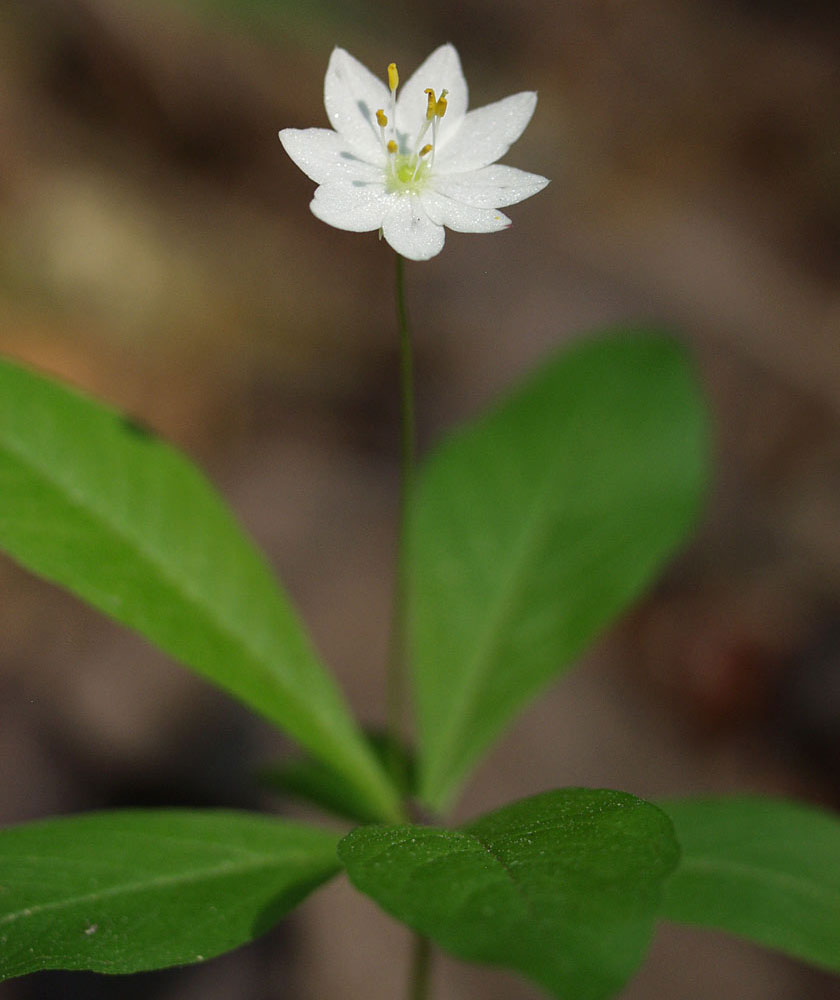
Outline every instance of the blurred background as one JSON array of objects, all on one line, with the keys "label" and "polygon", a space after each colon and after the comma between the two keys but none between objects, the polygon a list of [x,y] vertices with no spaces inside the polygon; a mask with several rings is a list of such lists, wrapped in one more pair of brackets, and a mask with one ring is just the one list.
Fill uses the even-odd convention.
[{"label": "blurred background", "polygon": [[[464,816],[564,783],[615,787],[652,797],[700,791],[763,791],[840,807],[840,17],[831,0],[469,0],[388,6],[376,0],[0,0],[0,351],[66,378],[151,424],[203,464],[275,565],[362,719],[379,722],[397,496],[397,355],[389,248],[374,237],[331,230],[308,213],[313,184],[287,159],[275,135],[280,127],[324,125],[323,76],[331,49],[339,43],[376,71],[395,59],[405,77],[441,41],[457,44],[476,107],[525,88],[540,91],[536,118],[505,161],[552,178],[549,189],[511,210],[513,229],[491,237],[449,234],[443,255],[406,269],[417,345],[420,436],[425,448],[554,348],[597,327],[630,320],[670,325],[689,342],[712,407],[716,453],[715,486],[699,533],[655,588],[569,675],[529,710],[478,774],[459,809]],[[0,558],[0,823],[116,805],[222,805],[296,811],[257,789],[255,770],[290,749],[250,714],[69,597]],[[0,985],[1,1000],[99,998],[393,998],[401,995],[406,936],[338,880],[260,942],[206,965],[125,979],[48,973]],[[829,1000],[840,997],[838,980],[720,935],[663,927],[640,977],[625,992],[629,1000]],[[438,999],[532,1000],[541,994],[507,975],[443,961],[437,967]]]}]

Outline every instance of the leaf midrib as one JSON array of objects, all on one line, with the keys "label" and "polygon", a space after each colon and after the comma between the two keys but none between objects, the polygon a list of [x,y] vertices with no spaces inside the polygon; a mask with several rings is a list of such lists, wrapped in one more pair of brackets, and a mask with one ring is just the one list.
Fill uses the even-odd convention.
[{"label": "leaf midrib", "polygon": [[535,909],[533,902],[506,862],[501,858],[491,844],[478,835],[471,831],[463,831],[465,835],[479,845],[496,863],[502,870],[517,894],[522,900],[528,912],[535,921],[539,922],[541,916]]},{"label": "leaf midrib", "polygon": [[28,906],[0,917],[0,926],[6,926],[22,918],[29,918],[44,912],[58,911],[88,902],[164,888],[224,877],[231,874],[240,874],[278,867],[290,863],[313,862],[310,854],[296,852],[282,857],[248,853],[247,859],[230,859],[220,864],[184,872],[137,881],[121,883],[107,888],[58,900]]},{"label": "leaf midrib", "polygon": [[[86,494],[70,485],[59,477],[50,475],[48,470],[5,438],[4,443],[5,449],[18,464],[40,479],[59,500],[92,521],[100,524],[164,580],[171,592],[184,604],[196,610],[207,628],[242,650],[244,655],[257,669],[262,677],[291,703],[292,710],[317,722],[323,736],[331,745],[330,720],[323,720],[319,714],[313,711],[305,693],[290,685],[286,679],[271,668],[271,660],[225,617],[224,608],[218,609],[178,575],[173,573],[161,559],[159,549],[143,544],[144,538],[129,531],[123,523],[98,507]],[[279,725],[288,726],[288,722],[271,710],[271,716]],[[283,613],[282,601],[277,600],[277,612]],[[203,673],[202,664],[190,664]]]},{"label": "leaf midrib", "polygon": [[[487,625],[464,674],[465,680],[458,697],[453,697],[450,703],[453,707],[449,714],[450,721],[435,741],[436,755],[433,759],[437,766],[428,772],[436,779],[442,762],[453,760],[462,722],[473,707],[483,680],[492,663],[503,627],[521,594],[527,574],[526,569],[537,550],[537,544],[547,532],[550,518],[558,508],[549,503],[549,494],[558,474],[558,465],[552,465],[545,477],[543,487],[534,501],[519,533],[519,543],[512,548],[511,571],[508,575],[508,582],[500,588],[491,613],[483,618]],[[442,791],[441,798],[445,798],[453,785],[457,783],[462,767],[453,768],[449,782],[440,783]]]},{"label": "leaf midrib", "polygon": [[[183,602],[198,607],[206,618],[210,618],[210,624],[218,623],[218,631],[235,640],[259,664],[265,664],[265,655],[248,641],[248,637],[235,629],[235,625],[224,616],[224,609],[216,608],[191,586],[189,581],[172,572],[161,559],[161,553],[157,547],[144,544],[146,537],[131,532],[123,522],[111,516],[109,511],[92,503],[89,496],[60,477],[50,475],[48,469],[36,461],[31,455],[15,446],[5,437],[5,448],[19,464],[41,478],[44,483],[70,507],[74,507],[95,522],[100,522],[122,543],[135,552],[156,571]],[[247,545],[249,540],[242,538],[243,543]]]},{"label": "leaf midrib", "polygon": [[677,877],[685,871],[690,874],[694,871],[738,876],[742,878],[781,889],[795,890],[799,895],[818,903],[840,908],[836,889],[825,888],[817,882],[800,878],[790,873],[741,861],[728,861],[706,856],[684,856],[674,877]]}]

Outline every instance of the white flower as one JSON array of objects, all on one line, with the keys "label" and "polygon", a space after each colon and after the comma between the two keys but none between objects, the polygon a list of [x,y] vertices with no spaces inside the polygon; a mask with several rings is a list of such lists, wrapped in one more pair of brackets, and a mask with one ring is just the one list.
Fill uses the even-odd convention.
[{"label": "white flower", "polygon": [[445,243],[444,225],[458,232],[494,232],[508,227],[511,221],[498,209],[536,194],[549,182],[543,177],[495,163],[522,133],[535,109],[537,97],[534,92],[523,92],[467,113],[468,92],[457,51],[449,43],[436,49],[397,93],[399,80],[395,64],[388,66],[388,86],[340,47],[333,51],[325,77],[325,108],[333,129],[284,129],[278,134],[290,158],[318,185],[310,208],[317,218],[337,228],[358,232],[378,230],[396,252],[409,259],[426,260],[439,253]]}]

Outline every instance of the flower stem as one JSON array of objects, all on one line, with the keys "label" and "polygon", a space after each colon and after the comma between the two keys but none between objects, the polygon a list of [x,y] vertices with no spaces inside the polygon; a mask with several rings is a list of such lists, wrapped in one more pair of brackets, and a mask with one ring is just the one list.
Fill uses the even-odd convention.
[{"label": "flower stem", "polygon": [[415,458],[414,378],[413,373],[413,351],[406,310],[404,283],[404,259],[397,253],[396,258],[396,298],[401,357],[400,362],[401,380],[401,448],[402,486],[402,515],[407,514],[407,503],[413,489]]},{"label": "flower stem", "polygon": [[[396,309],[400,343],[401,461],[399,519],[399,543],[395,576],[392,620],[386,682],[386,727],[389,764],[392,777],[406,799],[405,810],[409,814],[408,791],[402,740],[402,729],[405,712],[408,659],[407,636],[408,582],[407,528],[415,481],[415,430],[413,353],[405,300],[404,259],[397,253],[395,272]],[[413,933],[407,1000],[428,1000],[430,983],[429,977],[431,949],[429,938]]]},{"label": "flower stem", "polygon": [[431,947],[429,939],[415,932],[413,936],[413,944],[408,996],[409,1000],[428,1000],[430,995]]},{"label": "flower stem", "polygon": [[415,431],[412,345],[406,309],[404,280],[404,259],[397,253],[395,274],[396,304],[400,346],[401,465],[399,515],[399,542],[395,577],[391,631],[386,680],[386,726],[389,762],[392,776],[400,789],[405,789],[404,756],[402,749],[402,730],[406,703],[407,639],[408,560],[406,551],[408,514],[414,485],[415,467]]}]

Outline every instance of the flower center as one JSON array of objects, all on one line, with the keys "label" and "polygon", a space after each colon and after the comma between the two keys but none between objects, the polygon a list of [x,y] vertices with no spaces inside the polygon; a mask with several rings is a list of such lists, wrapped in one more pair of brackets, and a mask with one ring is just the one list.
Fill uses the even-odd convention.
[{"label": "flower center", "polygon": [[[389,118],[384,108],[376,110],[376,120],[386,158],[386,189],[391,192],[400,193],[417,192],[423,187],[433,168],[438,124],[446,112],[448,91],[442,90],[438,98],[432,88],[426,88],[427,106],[424,118],[409,149],[401,149],[397,138],[396,117],[396,92],[400,81],[396,64],[390,63],[387,71],[390,94]],[[430,142],[423,143],[430,129],[432,134]]]},{"label": "flower center", "polygon": [[397,154],[393,159],[389,173],[398,188],[409,187],[414,184],[422,183],[429,169],[429,163],[415,157]]}]

